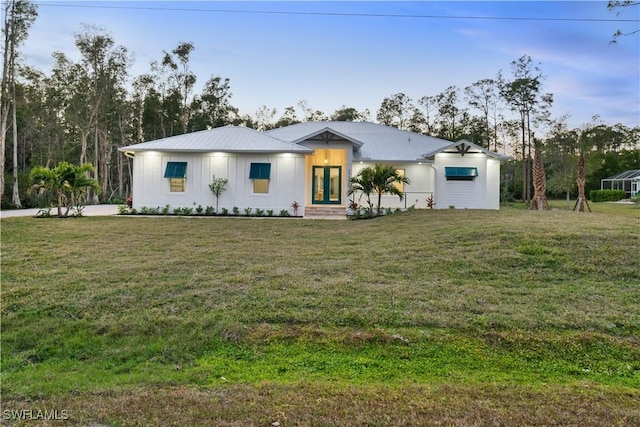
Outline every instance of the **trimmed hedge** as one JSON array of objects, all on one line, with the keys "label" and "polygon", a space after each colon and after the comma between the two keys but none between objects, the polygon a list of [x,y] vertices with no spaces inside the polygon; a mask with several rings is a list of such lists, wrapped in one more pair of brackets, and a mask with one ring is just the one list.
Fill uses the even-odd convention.
[{"label": "trimmed hedge", "polygon": [[592,190],[589,194],[589,199],[594,202],[599,202],[618,201],[627,198],[627,193],[623,190]]}]

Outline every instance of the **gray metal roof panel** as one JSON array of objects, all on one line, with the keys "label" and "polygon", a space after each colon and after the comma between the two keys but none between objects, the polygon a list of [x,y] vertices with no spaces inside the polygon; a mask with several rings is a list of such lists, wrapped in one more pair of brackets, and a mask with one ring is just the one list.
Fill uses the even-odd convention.
[{"label": "gray metal roof panel", "polygon": [[182,152],[287,152],[310,153],[314,150],[289,142],[284,141],[249,128],[234,126],[226,126],[208,130],[200,131],[122,147],[120,151],[159,151]]},{"label": "gray metal roof panel", "polygon": [[301,142],[325,130],[332,131],[347,139],[361,144],[361,148],[354,153],[354,160],[389,161],[414,161],[424,159],[423,153],[433,153],[438,152],[452,144],[452,142],[391,127],[369,122],[344,122],[305,122],[282,128],[274,129],[264,133],[286,141],[295,142]]},{"label": "gray metal roof panel", "polygon": [[629,170],[618,174],[611,177],[605,178],[607,180],[627,180],[635,178],[640,177],[640,169],[635,169],[637,170]]}]

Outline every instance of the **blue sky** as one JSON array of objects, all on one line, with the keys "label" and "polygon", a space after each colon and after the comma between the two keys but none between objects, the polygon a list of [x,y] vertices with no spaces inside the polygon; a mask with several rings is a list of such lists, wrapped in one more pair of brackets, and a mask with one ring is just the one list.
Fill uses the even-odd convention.
[{"label": "blue sky", "polygon": [[[353,2],[172,2],[168,1],[102,2],[34,0],[39,6],[39,15],[22,50],[27,62],[49,74],[53,61],[50,53],[61,50],[74,60],[79,59],[72,34],[82,30],[82,23],[98,25],[109,31],[117,43],[135,54],[132,77],[149,71],[149,61],[161,59],[163,50],[170,51],[182,41],[190,41],[196,46],[191,56],[191,67],[202,85],[211,75],[231,78],[232,103],[243,114],[253,115],[261,105],[277,109],[279,117],[285,108],[305,99],[310,107],[330,114],[343,105],[372,111],[372,120],[384,97],[401,92],[416,100],[425,95],[436,95],[452,85],[462,88],[484,78],[494,78],[500,69],[508,78],[511,73],[510,62],[525,54],[541,65],[545,78],[543,90],[554,94],[553,117],[570,114],[569,125],[579,128],[597,114],[607,123],[622,123],[628,126],[640,126],[640,34],[620,38],[618,44],[609,44],[612,34],[618,29],[628,32],[638,29],[639,10],[626,10],[618,16],[606,9],[606,2],[499,1]],[[623,19],[637,22],[569,21],[563,19]],[[554,19],[550,20],[482,19],[478,17]],[[353,15],[404,15],[412,17],[360,16]],[[282,12],[304,13],[243,13],[239,11]]]}]

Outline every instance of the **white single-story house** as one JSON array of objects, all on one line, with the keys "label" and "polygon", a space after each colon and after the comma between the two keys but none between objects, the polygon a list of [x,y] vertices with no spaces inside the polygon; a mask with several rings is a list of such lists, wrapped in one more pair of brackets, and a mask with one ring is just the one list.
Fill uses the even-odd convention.
[{"label": "white single-story house", "polygon": [[405,207],[427,208],[427,198],[432,198],[437,208],[500,209],[500,162],[508,158],[464,140],[452,142],[369,122],[305,122],[264,132],[242,127],[229,126],[191,133],[123,147],[121,151],[133,159],[132,203],[134,208],[215,206],[215,198],[209,188],[213,176],[228,179],[227,187],[220,197],[219,206],[231,211],[233,207],[272,210],[277,213],[284,209],[292,212],[292,203],[299,203],[298,216],[313,216],[329,208],[344,215],[352,199],[362,204],[358,194],[348,196],[348,184],[361,168],[378,164],[392,165],[411,181],[400,188],[406,197],[401,202],[397,196],[383,195],[382,202],[383,207]]}]

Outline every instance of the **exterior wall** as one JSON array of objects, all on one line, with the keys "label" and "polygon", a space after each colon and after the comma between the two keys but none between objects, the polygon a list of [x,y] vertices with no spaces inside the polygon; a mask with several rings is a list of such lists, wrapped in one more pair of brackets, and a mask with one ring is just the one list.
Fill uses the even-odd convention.
[{"label": "exterior wall", "polygon": [[[227,178],[229,181],[219,201],[219,208],[226,208],[230,211],[237,206],[241,211],[245,208],[273,209],[276,216],[283,208],[292,212],[291,207],[292,201],[304,199],[305,189],[301,184],[305,179],[305,156],[298,154],[263,154],[205,153],[187,154],[175,153],[139,152],[134,156],[133,169],[133,207],[139,209],[144,206],[149,207],[161,207],[168,204],[173,208],[180,207],[215,206],[216,200],[209,188],[213,175],[219,178]],[[271,163],[271,172],[268,194],[253,194],[253,182],[249,178],[250,165],[252,162]],[[187,162],[187,174],[185,192],[169,192],[169,179],[164,178],[166,166],[169,161]],[[305,215],[302,205],[298,215]]]},{"label": "exterior wall", "polygon": [[[398,169],[404,169],[406,177],[410,179],[410,184],[404,185],[404,193],[405,197],[401,200],[396,196],[385,194],[382,197],[382,207],[399,208],[403,209],[412,206],[416,208],[427,208],[427,197],[434,194],[435,190],[435,173],[430,163],[424,162],[418,162],[414,163],[387,163]],[[374,167],[376,163],[371,163],[359,162],[352,165],[352,176],[356,176],[360,170],[366,167]],[[359,193],[355,193],[355,201],[362,205],[366,205],[366,198]],[[371,194],[371,202],[376,206],[377,204],[377,194]],[[349,196],[350,199],[354,196]]]},{"label": "exterior wall", "polygon": [[[456,153],[439,153],[435,157],[434,167],[436,172],[436,189],[435,194],[436,208],[445,209],[449,207],[475,209],[499,209],[500,193],[500,162],[482,153],[468,153],[463,156]],[[445,174],[445,167],[476,167],[479,175],[472,181],[447,181]]]}]

